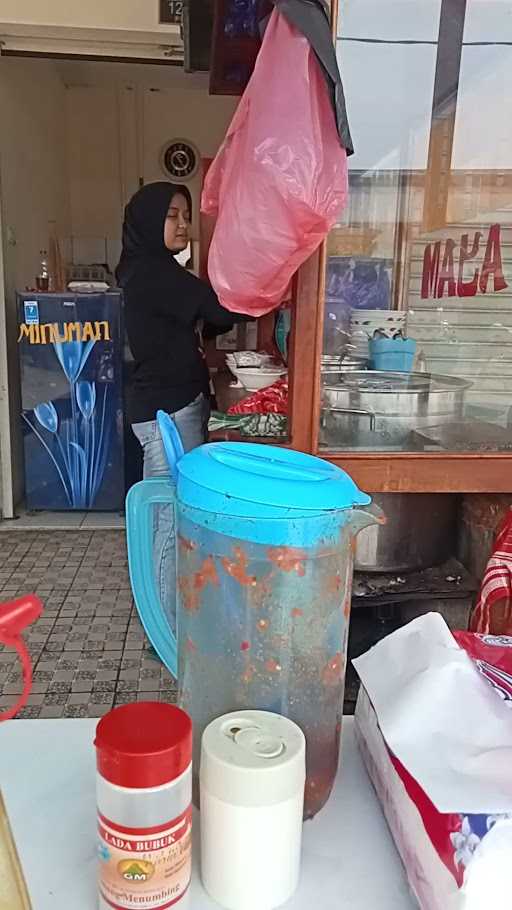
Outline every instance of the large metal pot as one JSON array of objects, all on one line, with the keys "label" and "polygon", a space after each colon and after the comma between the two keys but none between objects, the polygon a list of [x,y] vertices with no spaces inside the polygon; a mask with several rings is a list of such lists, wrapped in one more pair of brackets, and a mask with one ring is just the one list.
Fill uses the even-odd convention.
[{"label": "large metal pot", "polygon": [[359,371],[344,375],[342,381],[335,384],[325,384],[323,388],[323,416],[326,427],[332,434],[336,434],[336,443],[345,445],[379,447],[399,446],[406,443],[411,431],[419,427],[440,424],[461,418],[463,414],[465,390],[473,383],[455,377],[421,373],[400,373],[380,371]]},{"label": "large metal pot", "polygon": [[373,501],[385,512],[387,523],[363,529],[356,537],[355,570],[374,573],[412,571],[440,564],[453,555],[456,544],[457,496],[448,494],[380,494],[372,496]]}]

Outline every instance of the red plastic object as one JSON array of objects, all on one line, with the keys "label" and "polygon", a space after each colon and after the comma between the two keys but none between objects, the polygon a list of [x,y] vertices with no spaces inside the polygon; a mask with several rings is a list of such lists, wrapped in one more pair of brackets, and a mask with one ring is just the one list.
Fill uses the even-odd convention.
[{"label": "red plastic object", "polygon": [[97,769],[100,775],[112,784],[127,788],[140,789],[163,786],[178,777],[186,771],[192,760],[192,724],[188,714],[175,706],[154,702],[140,702],[119,707],[108,713],[98,724],[95,743],[97,751]]},{"label": "red plastic object", "polygon": [[247,414],[276,414],[287,415],[288,411],[288,381],[285,379],[276,381],[273,385],[255,392],[229,408],[228,415]]},{"label": "red plastic object", "polygon": [[25,628],[34,622],[41,616],[43,609],[43,604],[36,595],[32,594],[19,599],[0,604],[0,643],[17,651],[22,665],[23,675],[23,692],[15,704],[9,709],[0,713],[0,722],[13,718],[26,703],[30,694],[32,681],[32,666],[30,656],[21,635]]},{"label": "red plastic object", "polygon": [[317,58],[307,38],[289,24],[287,19],[274,10],[249,84],[240,102],[223,144],[207,174],[202,197],[202,212],[217,218],[209,253],[208,266],[209,277],[222,305],[230,311],[260,316],[278,307],[284,299],[292,276],[318,247],[343,211],[348,193],[347,153],[341,146],[326,81]]},{"label": "red plastic object", "polygon": [[505,635],[497,635],[489,634],[485,635],[462,631],[457,631],[453,634],[459,646],[463,648],[474,662],[482,676],[489,682],[503,699],[512,703],[512,637]]}]

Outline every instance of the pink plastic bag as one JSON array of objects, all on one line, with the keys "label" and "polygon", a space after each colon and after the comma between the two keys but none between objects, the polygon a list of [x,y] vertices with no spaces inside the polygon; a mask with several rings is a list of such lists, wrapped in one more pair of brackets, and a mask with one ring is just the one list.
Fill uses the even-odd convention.
[{"label": "pink plastic bag", "polygon": [[222,146],[207,174],[202,199],[202,212],[218,217],[209,253],[208,269],[210,280],[223,306],[230,311],[260,316],[281,304],[291,279],[298,268],[318,247],[342,211],[347,199],[348,183],[346,151],[341,146],[324,76],[307,39],[274,9],[268,25],[252,78],[241,100]]}]

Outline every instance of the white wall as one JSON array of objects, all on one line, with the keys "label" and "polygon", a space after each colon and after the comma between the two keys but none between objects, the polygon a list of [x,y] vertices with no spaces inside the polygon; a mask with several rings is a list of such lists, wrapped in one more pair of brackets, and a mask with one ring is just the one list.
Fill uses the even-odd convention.
[{"label": "white wall", "polygon": [[111,266],[115,262],[118,250],[119,224],[123,203],[120,168],[120,128],[117,92],[115,87],[98,88],[92,87],[72,87],[66,91],[67,137],[67,145],[69,168],[69,181],[71,212],[71,234],[108,238],[107,253]]},{"label": "white wall", "polygon": [[0,7],[0,21],[4,23],[22,23],[49,26],[53,25],[86,28],[103,28],[128,30],[165,31],[166,26],[160,26],[158,22],[159,5],[157,0],[84,0],[27,0],[2,0]]},{"label": "white wall", "polygon": [[[68,64],[61,71],[67,86],[66,97],[68,151],[72,232],[76,235],[107,236],[109,265],[114,266],[119,258],[123,207],[138,187],[140,177],[146,182],[167,179],[160,165],[160,155],[165,142],[178,138],[194,143],[202,157],[213,157],[222,140],[236,105],[235,99],[209,96],[206,79],[184,75],[181,71],[148,66],[121,66],[109,64],[82,63],[78,65]],[[191,184],[196,214],[196,236],[200,181],[199,175]]]},{"label": "white wall", "polygon": [[[161,169],[160,158],[163,146],[169,141],[177,138],[187,140],[193,143],[202,157],[214,157],[223,139],[235,109],[236,101],[231,98],[208,95],[206,88],[201,90],[173,89],[148,89],[143,90],[143,175],[146,182],[163,179],[165,175]],[[194,200],[195,226],[197,232],[197,217],[199,209],[199,199],[202,182],[201,173],[190,184]]]},{"label": "white wall", "polygon": [[[10,403],[0,402],[0,428],[5,432],[5,420],[8,409],[13,441],[12,462],[16,498],[20,498],[23,492],[19,389],[15,290],[34,283],[38,268],[40,250],[48,247],[50,222],[55,222],[58,233],[69,233],[69,217],[64,86],[52,62],[0,58],[0,162],[6,296],[7,361],[9,375]],[[5,356],[0,338],[0,358]],[[5,513],[9,513],[9,503],[4,501]]]},{"label": "white wall", "polygon": [[3,212],[6,237],[5,264],[9,289],[34,282],[38,266],[40,248],[48,248],[49,222],[56,221],[58,231],[68,230],[69,224],[68,179],[66,141],[65,92],[64,86],[52,62],[0,58],[0,160],[2,171]]}]

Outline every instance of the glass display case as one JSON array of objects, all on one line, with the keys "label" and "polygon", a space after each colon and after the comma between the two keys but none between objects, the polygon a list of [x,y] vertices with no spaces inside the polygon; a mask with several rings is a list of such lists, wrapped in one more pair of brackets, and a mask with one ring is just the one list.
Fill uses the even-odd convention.
[{"label": "glass display case", "polygon": [[378,492],[465,491],[509,492],[512,486],[512,100],[505,90],[512,78],[512,21],[505,4],[474,0],[380,0],[339,0],[336,43],[357,152],[350,160],[350,201],[320,253],[302,269],[297,281],[291,397],[292,444],[317,453],[348,468],[359,484]]}]

